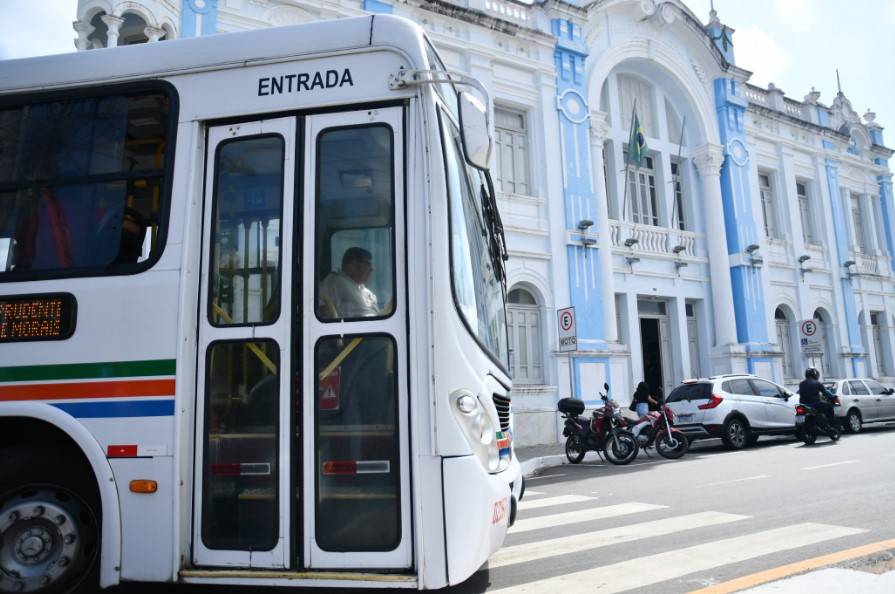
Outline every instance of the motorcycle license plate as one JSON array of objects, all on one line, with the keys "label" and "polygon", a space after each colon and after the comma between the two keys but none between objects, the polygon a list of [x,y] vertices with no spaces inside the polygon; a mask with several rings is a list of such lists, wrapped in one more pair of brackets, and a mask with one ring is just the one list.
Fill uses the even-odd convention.
[{"label": "motorcycle license plate", "polygon": [[805,417],[801,415],[797,415],[795,421],[795,422],[797,425],[806,423],[805,422]]}]

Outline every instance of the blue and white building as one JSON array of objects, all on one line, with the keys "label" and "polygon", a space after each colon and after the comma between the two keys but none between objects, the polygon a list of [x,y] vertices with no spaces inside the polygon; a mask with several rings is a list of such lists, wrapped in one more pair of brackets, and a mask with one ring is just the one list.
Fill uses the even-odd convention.
[{"label": "blue and white building", "polygon": [[[749,84],[751,73],[735,65],[736,34],[712,13],[707,24],[680,0],[127,0],[79,0],[75,25],[79,50],[170,39],[379,12],[399,13],[427,29],[449,67],[479,78],[489,88],[496,103],[494,173],[509,243],[509,307],[518,444],[557,441],[556,399],[570,394],[592,401],[606,380],[622,402],[642,378],[668,391],[684,378],[723,372],[752,372],[781,383],[799,378],[808,364],[820,367],[826,377],[872,376],[891,382],[895,372],[895,217],[889,150],[873,113],[858,114],[842,92],[826,101],[811,88],[798,100],[773,85],[763,89]],[[576,307],[579,350],[571,355],[557,352],[556,309]],[[624,167],[634,105],[648,148],[639,168]],[[816,338],[807,352],[800,347],[801,327],[813,321]]]}]

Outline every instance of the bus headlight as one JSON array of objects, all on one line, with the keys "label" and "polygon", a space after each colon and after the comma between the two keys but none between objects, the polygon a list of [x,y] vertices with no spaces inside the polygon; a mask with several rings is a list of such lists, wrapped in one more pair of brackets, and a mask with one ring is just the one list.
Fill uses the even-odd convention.
[{"label": "bus headlight", "polygon": [[453,410],[473,451],[488,472],[497,472],[500,466],[499,449],[497,445],[495,428],[489,414],[475,394],[462,388],[452,393]]}]

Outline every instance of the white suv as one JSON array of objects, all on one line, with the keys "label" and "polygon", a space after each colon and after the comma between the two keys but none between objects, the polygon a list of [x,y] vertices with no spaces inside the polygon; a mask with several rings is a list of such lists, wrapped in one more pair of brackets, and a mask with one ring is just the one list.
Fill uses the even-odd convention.
[{"label": "white suv", "polygon": [[688,435],[691,440],[701,438],[720,437],[729,448],[738,449],[754,444],[760,435],[793,434],[795,425],[795,409],[798,399],[793,393],[776,384],[752,375],[732,374],[700,379],[687,380],[672,391],[666,401],[676,416],[675,426]]}]

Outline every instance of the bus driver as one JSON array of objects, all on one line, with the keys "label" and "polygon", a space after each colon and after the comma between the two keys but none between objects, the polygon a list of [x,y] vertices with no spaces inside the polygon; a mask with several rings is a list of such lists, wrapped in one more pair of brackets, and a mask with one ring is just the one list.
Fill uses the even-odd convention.
[{"label": "bus driver", "polygon": [[346,250],[342,257],[341,270],[337,272],[331,272],[320,284],[321,316],[337,318],[352,318],[380,316],[377,296],[364,285],[373,270],[371,252],[359,247],[351,247]]}]

